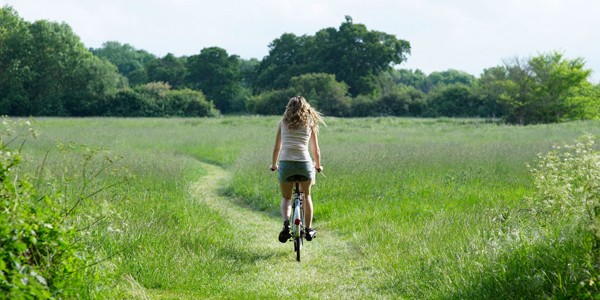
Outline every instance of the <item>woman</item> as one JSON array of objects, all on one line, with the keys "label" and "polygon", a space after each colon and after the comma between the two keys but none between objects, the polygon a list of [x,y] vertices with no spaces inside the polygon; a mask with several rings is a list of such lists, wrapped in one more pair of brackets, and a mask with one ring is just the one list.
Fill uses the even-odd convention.
[{"label": "woman", "polygon": [[[283,243],[287,242],[291,236],[289,218],[291,211],[291,197],[294,183],[286,180],[291,175],[302,175],[310,179],[299,183],[305,196],[304,202],[306,231],[306,240],[311,241],[317,232],[312,228],[312,215],[313,209],[311,195],[311,188],[315,181],[315,170],[322,171],[320,160],[320,151],[318,143],[318,137],[319,123],[324,123],[320,113],[311,107],[309,103],[301,96],[296,96],[289,100],[281,122],[279,123],[273,152],[271,170],[278,170],[278,176],[282,197],[280,208],[283,222],[283,228],[279,235],[279,241]],[[309,145],[312,153],[312,160],[308,150]]]}]

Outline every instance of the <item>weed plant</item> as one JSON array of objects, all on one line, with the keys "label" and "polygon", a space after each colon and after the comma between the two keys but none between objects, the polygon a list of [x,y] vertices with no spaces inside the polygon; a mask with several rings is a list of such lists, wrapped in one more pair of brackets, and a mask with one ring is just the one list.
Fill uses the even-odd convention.
[{"label": "weed plant", "polygon": [[99,189],[92,187],[100,173],[110,170],[109,164],[102,165],[98,168],[95,164],[96,152],[87,147],[80,160],[74,160],[78,167],[78,188],[73,188],[74,177],[68,177],[70,172],[58,173],[64,176],[46,176],[48,171],[42,162],[35,172],[27,172],[27,168],[22,168],[23,157],[22,153],[28,139],[36,136],[29,121],[15,121],[3,118],[0,136],[0,299],[108,298],[123,297],[125,292],[113,281],[112,264],[103,262],[103,249],[94,247],[87,238],[92,228],[91,223],[100,221],[100,216],[91,217],[89,213],[94,210],[81,208],[93,196],[110,188],[107,184],[112,182],[103,176]]}]

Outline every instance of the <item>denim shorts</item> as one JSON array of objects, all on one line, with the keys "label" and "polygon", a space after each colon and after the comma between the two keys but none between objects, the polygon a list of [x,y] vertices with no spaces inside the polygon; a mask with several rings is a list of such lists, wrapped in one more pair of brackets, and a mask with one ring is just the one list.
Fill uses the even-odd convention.
[{"label": "denim shorts", "polygon": [[315,174],[315,168],[312,161],[279,161],[278,168],[278,178],[280,182],[286,182],[288,177],[295,175],[301,175],[314,180]]}]

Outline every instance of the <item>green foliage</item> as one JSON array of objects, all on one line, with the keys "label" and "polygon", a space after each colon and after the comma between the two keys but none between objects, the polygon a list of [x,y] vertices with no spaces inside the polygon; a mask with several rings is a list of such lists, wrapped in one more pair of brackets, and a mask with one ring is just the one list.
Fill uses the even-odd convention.
[{"label": "green foliage", "polygon": [[156,82],[138,86],[133,89],[124,89],[118,92],[115,96],[110,98],[102,110],[98,110],[108,116],[156,117],[171,117],[175,116],[184,117],[211,117],[220,114],[212,102],[207,101],[202,92],[188,89],[172,90],[168,84],[160,82]]},{"label": "green foliage", "polygon": [[238,56],[232,55],[230,57],[224,49],[217,47],[203,48],[200,54],[189,57],[186,64],[188,72],[186,82],[191,88],[202,91],[210,100],[214,101],[216,108],[223,113],[239,112],[244,108],[242,103],[234,103],[241,91],[240,80],[240,64]]},{"label": "green foliage", "polygon": [[155,56],[143,50],[139,50],[128,44],[122,44],[116,41],[110,41],[104,43],[101,48],[95,49],[91,49],[92,53],[98,57],[105,58],[117,67],[119,72],[126,77],[127,77],[129,84],[134,86],[148,82],[148,77],[145,66],[149,62],[157,58]]},{"label": "green foliage", "polygon": [[568,218],[568,223],[577,228],[589,228],[595,238],[596,247],[594,257],[599,260],[596,264],[600,263],[600,213],[600,151],[595,150],[593,137],[588,135],[579,139],[574,145],[555,146],[553,150],[543,155],[540,155],[538,164],[532,169],[538,193],[534,198],[535,202],[534,207],[537,213],[546,218],[550,222],[558,218]]},{"label": "green foliage", "polygon": [[113,65],[91,54],[85,47],[67,24],[46,21],[26,22],[19,18],[15,11],[7,7],[2,7],[0,15],[0,30],[3,41],[0,45],[0,69],[7,71],[0,72],[0,114],[21,116],[35,115],[44,116],[48,115],[81,116],[93,114],[93,110],[97,103],[114,94],[118,88],[125,84]]},{"label": "green foliage", "polygon": [[340,25],[339,29],[331,28],[322,29],[313,36],[298,36],[287,33],[276,39],[269,45],[270,49],[268,56],[263,59],[257,71],[258,75],[255,82],[255,89],[259,92],[288,87],[290,78],[309,73],[319,73],[334,74],[337,80],[344,82],[348,85],[350,94],[355,96],[359,94],[372,94],[376,87],[374,83],[377,75],[382,72],[389,70],[391,65],[403,62],[410,51],[410,46],[407,41],[401,40],[392,35],[381,32],[367,30],[366,25],[353,23],[351,17],[346,17],[346,21]]},{"label": "green foliage", "polygon": [[298,95],[302,95],[307,99],[322,113],[326,115],[341,117],[349,116],[350,107],[351,103],[351,99],[348,94],[348,88],[346,84],[336,81],[335,76],[330,74],[316,73],[311,73],[292,78],[290,81],[290,88]]},{"label": "green foliage", "polygon": [[[21,150],[12,148],[11,143],[24,139],[23,126],[32,134],[36,134],[30,127],[30,122],[15,122],[4,118],[0,138],[0,299],[30,299],[112,297],[123,296],[118,288],[110,287],[110,278],[107,269],[97,268],[101,256],[84,243],[82,232],[80,216],[75,217],[74,210],[89,196],[77,195],[76,201],[70,202],[69,194],[63,192],[50,180],[44,189],[50,193],[41,192],[30,180],[27,173],[22,174],[20,166],[22,161]],[[86,175],[99,172],[92,168],[87,174],[84,168],[84,185],[94,178],[85,178]],[[85,186],[79,193],[89,193]],[[41,178],[34,178],[33,182],[38,182]]]},{"label": "green foliage", "polygon": [[568,144],[561,146],[554,146],[552,150],[538,156],[538,163],[530,169],[534,177],[536,192],[529,200],[533,220],[522,220],[520,226],[515,226],[513,230],[521,230],[525,222],[529,221],[530,231],[521,235],[524,243],[537,243],[541,240],[549,244],[562,248],[568,243],[572,243],[567,250],[572,251],[572,256],[568,265],[558,265],[554,275],[561,280],[561,288],[556,294],[565,297],[583,299],[594,299],[600,292],[600,232],[600,153],[597,149],[592,135],[586,135],[579,138],[575,144]]},{"label": "green foliage", "polygon": [[421,91],[411,87],[404,87],[406,88],[396,89],[383,95],[377,100],[377,114],[384,116],[417,116],[415,117],[423,116],[425,109],[427,106],[426,100],[424,95]]},{"label": "green foliage", "polygon": [[401,87],[393,87],[391,90],[384,93],[379,97],[373,99],[373,98],[365,96],[360,96],[355,98],[352,103],[352,116],[362,117],[369,116],[423,116],[425,108],[427,107],[426,99],[424,93],[412,87],[405,86]]},{"label": "green foliage", "polygon": [[507,102],[508,94],[514,84],[508,78],[508,71],[505,67],[496,67],[485,69],[478,80],[474,83],[473,93],[480,97],[483,105],[485,115],[490,116],[494,118],[503,116],[506,111],[506,107],[501,104]]},{"label": "green foliage", "polygon": [[219,115],[219,111],[215,107],[213,103],[206,100],[206,98],[202,92],[189,89],[185,89],[181,90],[172,90],[167,93],[168,101],[165,115],[170,116],[197,117],[210,117]]},{"label": "green foliage", "polygon": [[175,88],[179,88],[184,86],[186,77],[188,71],[185,66],[185,59],[176,57],[173,53],[169,53],[161,58],[149,61],[146,65],[146,70],[148,77],[148,82],[164,82]]},{"label": "green foliage", "polygon": [[248,101],[247,106],[249,111],[256,114],[265,115],[282,115],[290,98],[296,96],[296,92],[292,89],[289,88],[287,89],[270,91],[259,94],[260,95],[252,96]]},{"label": "green foliage", "polygon": [[526,61],[517,58],[503,67],[498,67],[486,70],[479,81],[478,91],[487,102],[494,101],[502,104],[505,109],[505,119],[510,123],[523,124],[560,122],[570,119],[597,118],[597,112],[592,108],[597,100],[586,86],[589,86],[588,78],[591,71],[584,68],[584,59],[565,59],[561,53],[555,52],[547,54],[541,54]]},{"label": "green foliage", "polygon": [[475,82],[476,78],[472,75],[462,71],[451,69],[439,72],[434,72],[430,73],[427,77],[427,87],[426,92],[436,88],[451,85],[461,84],[465,86],[471,86]]},{"label": "green foliage", "polygon": [[392,78],[393,82],[396,84],[400,84],[405,86],[409,86],[424,92],[428,91],[429,88],[427,79],[427,75],[419,69],[414,70],[404,69],[393,69],[388,72]]},{"label": "green foliage", "polygon": [[336,81],[334,75],[319,73],[311,73],[292,78],[289,85],[286,89],[267,92],[262,93],[250,99],[247,104],[250,111],[254,113],[266,115],[281,115],[285,110],[287,103],[291,97],[298,95],[302,95],[316,108],[322,113],[326,115],[342,117],[349,116],[352,103],[348,93],[348,87],[343,83]]},{"label": "green foliage", "polygon": [[[508,123],[520,125],[594,119],[600,119],[600,88],[588,82],[591,70],[586,69],[582,58],[568,59],[558,52],[543,54],[527,59],[515,58],[504,65],[485,69],[479,79],[465,72],[453,69],[426,74],[419,70],[408,70],[391,68],[404,62],[410,51],[410,43],[387,33],[370,30],[363,24],[356,24],[348,15],[338,28],[324,28],[311,35],[283,34],[269,44],[269,54],[262,59],[241,59],[218,47],[203,48],[198,55],[178,57],[170,53],[161,58],[127,44],[106,41],[100,49],[85,49],[79,38],[67,24],[46,21],[26,22],[10,7],[6,6],[0,10],[0,114],[19,116],[175,116],[214,115],[190,107],[165,108],[166,102],[187,105],[190,95],[189,90],[179,94],[176,101],[157,100],[144,94],[138,86],[160,82],[166,83],[175,90],[191,89],[200,92],[223,114],[263,113],[278,115],[281,99],[268,99],[278,94],[296,93],[312,99],[313,103],[327,115],[340,117],[361,116],[405,116],[474,117],[501,118]],[[206,111],[204,102],[193,100],[194,105],[200,105]]]},{"label": "green foliage", "polygon": [[485,115],[481,115],[480,110],[483,105],[481,99],[476,95],[474,95],[469,87],[462,84],[451,84],[453,85],[443,86],[429,94],[428,111],[427,115],[433,117],[465,117],[480,116],[485,117]]},{"label": "green foliage", "polygon": [[251,89],[256,79],[256,70],[260,64],[260,60],[253,58],[248,60],[240,59],[240,76],[242,80],[241,84],[244,88]]},{"label": "green foliage", "polygon": [[595,86],[588,82],[584,82],[579,86],[575,88],[571,91],[571,95],[568,99],[566,105],[570,108],[564,116],[566,120],[589,120],[600,119],[600,85],[595,85]]}]

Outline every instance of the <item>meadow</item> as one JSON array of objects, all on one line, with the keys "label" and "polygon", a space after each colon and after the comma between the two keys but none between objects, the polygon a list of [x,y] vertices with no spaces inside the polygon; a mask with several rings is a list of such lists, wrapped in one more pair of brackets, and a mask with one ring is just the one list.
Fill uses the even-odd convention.
[{"label": "meadow", "polygon": [[[529,216],[530,197],[536,192],[528,165],[537,163],[538,154],[548,152],[553,145],[569,143],[585,133],[600,136],[600,122],[594,121],[528,126],[508,126],[477,119],[419,119],[397,118],[326,119],[327,125],[320,128],[320,143],[325,171],[318,178],[314,191],[316,239],[306,245],[302,263],[295,262],[291,244],[278,243],[277,236],[281,226],[278,215],[279,197],[276,175],[268,170],[278,117],[255,117],[247,116],[198,119],[124,119],[102,118],[68,119],[35,119],[34,126],[41,134],[26,143],[26,166],[34,173],[43,164],[49,178],[70,174],[72,185],[81,184],[81,162],[82,144],[98,150],[116,171],[84,180],[84,189],[99,190],[83,204],[78,213],[100,221],[90,221],[89,244],[108,260],[103,263],[117,275],[116,283],[135,298],[167,299],[224,298],[276,298],[294,296],[318,299],[408,298],[413,299],[545,298],[566,296],[582,280],[581,267],[589,254],[579,234],[557,242],[537,237],[539,224]],[[557,220],[548,231],[559,232],[564,222]],[[113,186],[110,182],[119,182],[126,174],[127,182]]]}]

